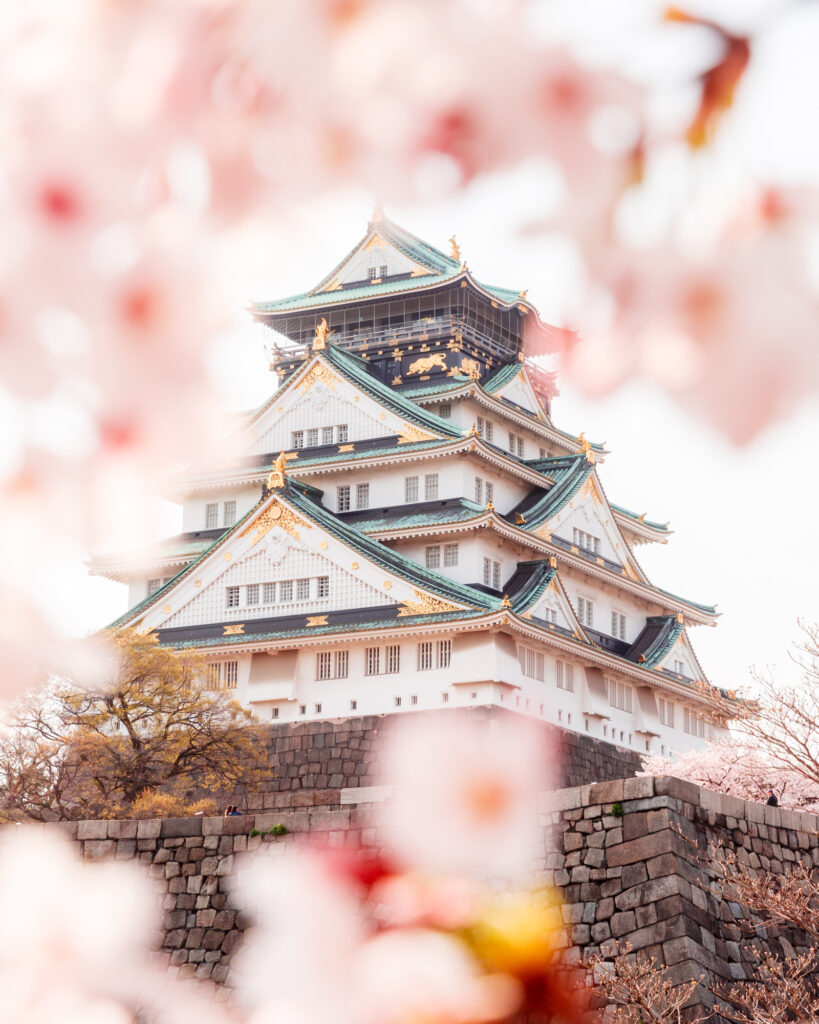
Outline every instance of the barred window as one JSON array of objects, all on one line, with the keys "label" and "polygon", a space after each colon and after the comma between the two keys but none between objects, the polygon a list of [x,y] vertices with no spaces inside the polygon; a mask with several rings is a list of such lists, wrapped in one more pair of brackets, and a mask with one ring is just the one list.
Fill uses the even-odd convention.
[{"label": "barred window", "polygon": [[378,277],[378,268],[374,267],[367,267],[367,278],[370,280],[376,280]]},{"label": "barred window", "polygon": [[556,665],[556,681],[557,687],[569,692],[574,692],[574,666],[558,658]]},{"label": "barred window", "polygon": [[607,682],[609,694],[609,702],[611,706],[627,712],[631,713],[633,709],[633,691],[630,685],[614,679],[608,679]]},{"label": "barred window", "polygon": [[674,703],[664,698],[658,698],[658,703],[659,719],[662,724],[672,728],[674,727],[675,709]]},{"label": "barred window", "polygon": [[499,590],[501,585],[501,563],[484,557],[483,562],[483,579],[484,585],[493,589]]},{"label": "barred window", "polygon": [[219,507],[218,503],[207,503],[205,509],[206,529],[212,529],[218,527],[218,517]]},{"label": "barred window", "polygon": [[544,654],[527,647],[521,646],[518,650],[522,673],[526,676],[544,682],[545,662]]},{"label": "barred window", "polygon": [[259,597],[260,589],[258,584],[247,585],[246,592],[246,605],[257,605],[259,602]]},{"label": "barred window", "polygon": [[304,447],[304,431],[293,431],[291,437],[291,446],[295,449],[300,449]]},{"label": "barred window", "polygon": [[335,678],[344,678],[348,677],[349,653],[347,650],[335,651],[334,660]]},{"label": "barred window", "polygon": [[422,671],[432,669],[433,665],[433,646],[432,642],[422,642],[417,645],[417,670]]},{"label": "barred window", "polygon": [[388,265],[380,265],[380,271],[379,276],[383,278],[388,276]]},{"label": "barred window", "polygon": [[474,479],[474,496],[476,504],[481,505],[483,504],[483,479],[476,477]]},{"label": "barred window", "polygon": [[400,664],[400,645],[388,645],[386,648],[386,672],[391,674],[399,672]]},{"label": "barred window", "polygon": [[325,598],[329,596],[330,590],[330,581],[328,576],[317,577],[317,598]]},{"label": "barred window", "polygon": [[611,616],[611,635],[624,641],[626,636],[626,616],[612,609]]},{"label": "barred window", "polygon": [[161,587],[163,583],[161,578],[157,578],[153,579],[149,579],[147,582],[147,592],[148,596],[150,596],[157,592]]},{"label": "barred window", "polygon": [[296,600],[308,600],[310,596],[310,578],[302,578],[297,580],[296,581]]},{"label": "barred window", "polygon": [[223,675],[225,688],[235,688],[238,681],[238,661],[229,661],[224,663],[224,671]]},{"label": "barred window", "polygon": [[500,590],[501,586],[501,564],[498,562],[493,562],[492,587],[496,590]]},{"label": "barred window", "polygon": [[318,445],[319,434],[319,430],[316,428],[312,428],[307,431],[307,447],[314,447]]},{"label": "barred window", "polygon": [[405,478],[405,503],[413,503],[418,501],[419,493],[419,478],[416,476],[413,476]]},{"label": "barred window", "polygon": [[705,738],[705,720],[704,716],[695,712],[687,707],[684,707],[684,731],[688,734],[702,738]]},{"label": "barred window", "polygon": [[430,501],[438,498],[438,486],[439,478],[437,473],[433,474],[425,474],[425,500]]},{"label": "barred window", "polygon": [[444,545],[444,565],[449,567],[458,565],[458,551],[459,547],[458,543],[451,543]]},{"label": "barred window", "polygon": [[380,648],[376,647],[369,647],[365,649],[365,674],[369,676],[380,674]]},{"label": "barred window", "polygon": [[282,603],[287,603],[293,601],[293,581],[282,581],[279,586],[280,599]]},{"label": "barred window", "polygon": [[494,486],[492,482],[486,480],[485,487],[485,498],[486,506],[493,502],[494,490]]},{"label": "barred window", "polygon": [[348,433],[349,433],[347,424],[337,425],[337,442],[340,444],[348,442]]},{"label": "barred window", "polygon": [[351,506],[351,489],[349,485],[344,485],[337,488],[337,511],[342,512],[350,510]]},{"label": "barred window", "polygon": [[442,403],[439,407],[438,411],[438,415],[442,418],[448,419],[451,418],[451,403]]},{"label": "barred window", "polygon": [[330,427],[324,427],[322,430],[322,445],[328,445],[333,443],[334,435],[334,430],[332,426]]},{"label": "barred window", "polygon": [[436,545],[432,546],[427,546],[425,550],[426,561],[425,562],[427,568],[436,568],[440,567],[441,550],[440,545]]},{"label": "barred window", "polygon": [[314,708],[314,713],[319,714],[322,712],[322,704],[320,703],[315,703]]},{"label": "barred window", "polygon": [[234,525],[237,517],[237,504],[235,500],[224,501],[223,512],[223,526],[228,527]]},{"label": "barred window", "polygon": [[271,718],[278,718],[280,709],[277,707],[273,707],[275,708],[271,708]]},{"label": "barred window", "polygon": [[676,659],[673,662],[673,671],[678,674],[683,675],[684,673],[684,664],[682,660]]},{"label": "barred window", "polygon": [[331,678],[332,664],[332,652],[319,652],[317,655],[317,661],[316,676],[317,680],[325,680]]},{"label": "barred window", "polygon": [[214,689],[235,689],[238,681],[238,661],[228,661],[224,662],[212,662],[207,665],[207,687]]},{"label": "barred window", "polygon": [[598,554],[600,550],[600,538],[596,536],[574,527],[573,534],[573,541],[576,546],[592,553]]},{"label": "barred window", "polygon": [[523,459],[524,449],[523,438],[519,435],[509,431],[508,439],[510,440],[508,446],[511,453]]},{"label": "barred window", "polygon": [[263,586],[263,600],[264,604],[271,604],[275,602],[275,583],[265,583]]},{"label": "barred window", "polygon": [[580,623],[589,626],[593,626],[594,618],[594,606],[592,601],[579,595],[578,600],[578,616]]},{"label": "barred window", "polygon": [[443,640],[436,643],[436,659],[438,668],[449,668],[451,659],[451,640]]},{"label": "barred window", "polygon": [[367,509],[369,506],[369,483],[356,484],[356,509]]},{"label": "barred window", "polygon": [[238,607],[240,598],[240,588],[237,586],[232,586],[226,588],[226,603],[228,608]]}]

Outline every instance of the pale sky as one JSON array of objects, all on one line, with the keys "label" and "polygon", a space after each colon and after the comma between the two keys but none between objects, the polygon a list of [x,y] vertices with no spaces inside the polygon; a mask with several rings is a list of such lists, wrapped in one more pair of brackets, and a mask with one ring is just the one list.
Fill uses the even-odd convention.
[{"label": "pale sky", "polygon": [[[674,532],[668,544],[637,547],[637,556],[653,583],[697,601],[716,602],[722,615],[717,628],[694,627],[690,634],[711,682],[732,689],[746,682],[750,665],[776,665],[782,677],[794,678],[786,651],[797,634],[797,618],[818,619],[812,518],[819,499],[819,484],[805,464],[819,431],[819,411],[814,403],[796,409],[746,448],[737,449],[708,426],[690,417],[655,389],[637,380],[606,399],[589,399],[561,384],[562,395],[553,403],[555,425],[606,443],[611,453],[599,472],[610,500],[670,524]],[[295,213],[281,238],[249,239],[244,260],[233,264],[237,293],[237,330],[222,340],[210,361],[213,374],[225,389],[225,408],[251,408],[267,397],[274,382],[263,354],[260,329],[249,325],[241,309],[250,298],[278,298],[312,287],[364,233],[372,203],[368,197],[347,194]],[[570,286],[571,274],[562,251],[544,242],[520,241],[511,229],[518,213],[523,214],[527,200],[520,178],[483,184],[453,203],[386,209],[391,218],[442,249],[454,231],[473,272],[488,283],[528,290],[544,319],[559,320],[562,293]],[[87,578],[79,562],[70,582],[75,589],[75,629],[79,634],[103,625],[125,610],[125,588],[104,580]],[[178,514],[168,505],[166,533],[178,531]]]}]

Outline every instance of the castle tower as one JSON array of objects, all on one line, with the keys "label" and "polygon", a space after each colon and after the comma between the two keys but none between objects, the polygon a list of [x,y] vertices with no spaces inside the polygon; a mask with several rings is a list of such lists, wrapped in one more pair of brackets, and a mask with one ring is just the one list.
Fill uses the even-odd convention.
[{"label": "castle tower", "polygon": [[183,505],[183,532],[146,553],[95,557],[91,571],[130,584],[131,608],[117,623],[156,632],[164,645],[203,651],[212,666],[213,685],[229,688],[263,720],[282,722],[470,706],[499,706],[645,753],[687,750],[723,730],[710,716],[705,677],[688,638],[689,627],[715,624],[715,608],[674,596],[651,583],[634,556],[635,545],[668,541],[668,527],[609,502],[599,480],[606,450],[555,426],[551,418],[552,378],[523,356],[530,340],[551,333],[523,293],[482,284],[471,273],[452,238],[449,256],[376,213],[361,240],[317,286],[300,296],[252,304],[251,314],[270,331],[271,363],[279,388],[240,425],[241,458],[229,466],[179,479],[173,497]]}]

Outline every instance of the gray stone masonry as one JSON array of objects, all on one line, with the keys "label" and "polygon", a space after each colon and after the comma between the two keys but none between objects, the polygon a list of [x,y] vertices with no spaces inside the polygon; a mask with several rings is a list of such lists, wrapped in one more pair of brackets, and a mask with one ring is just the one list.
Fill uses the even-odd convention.
[{"label": "gray stone masonry", "polygon": [[[539,813],[545,839],[533,882],[536,886],[554,885],[563,891],[566,932],[559,957],[574,965],[593,952],[612,953],[618,939],[667,963],[676,982],[707,976],[725,982],[750,976],[749,944],[787,953],[807,947],[806,937],[793,929],[747,931],[750,915],[737,904],[723,900],[707,860],[708,844],[720,841],[749,866],[779,873],[798,862],[819,867],[819,823],[815,816],[733,799],[672,778],[637,777],[577,787],[541,795]],[[249,851],[276,852],[271,844],[378,844],[378,810],[390,790],[372,787],[344,790],[341,807],[298,807],[238,817],[124,821],[84,821],[49,825],[65,832],[89,859],[139,860],[154,879],[165,912],[163,944],[173,971],[225,983],[231,956],[241,942],[246,919],[229,900],[230,881],[239,855]],[[289,834],[277,838],[266,833],[273,825],[284,824]],[[698,988],[693,1000],[707,1004],[709,994]]]}]

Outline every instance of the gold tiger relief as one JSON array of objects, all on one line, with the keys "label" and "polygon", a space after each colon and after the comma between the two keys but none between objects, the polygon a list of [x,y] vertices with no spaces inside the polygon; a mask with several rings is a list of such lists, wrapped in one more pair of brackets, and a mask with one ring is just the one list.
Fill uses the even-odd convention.
[{"label": "gold tiger relief", "polygon": [[443,370],[447,370],[445,354],[439,352],[416,360],[411,363],[407,371],[407,376],[411,375],[428,372],[434,367],[438,367]]}]

